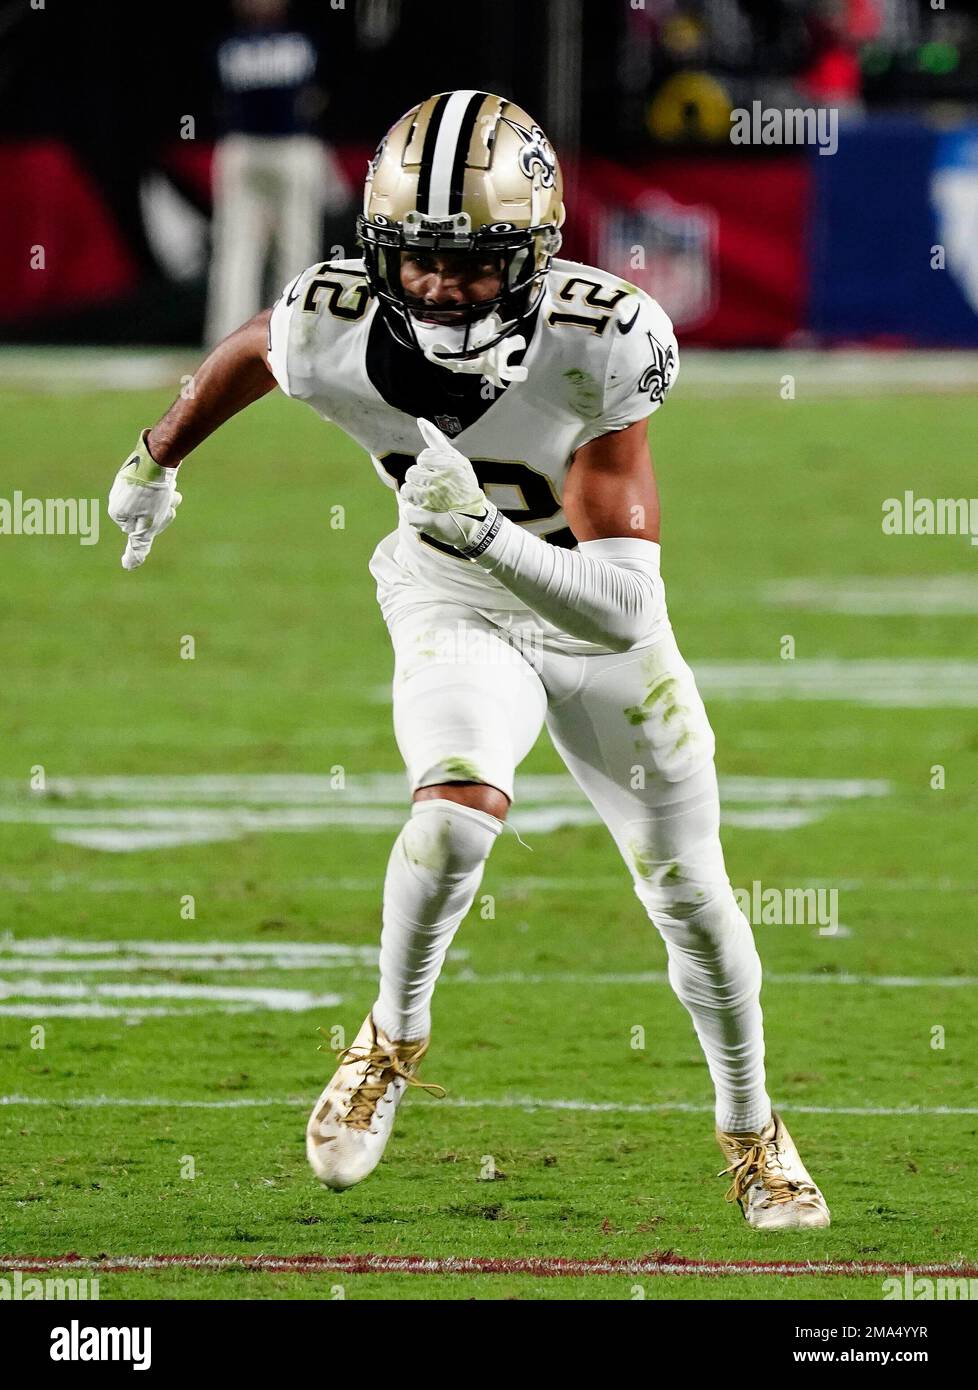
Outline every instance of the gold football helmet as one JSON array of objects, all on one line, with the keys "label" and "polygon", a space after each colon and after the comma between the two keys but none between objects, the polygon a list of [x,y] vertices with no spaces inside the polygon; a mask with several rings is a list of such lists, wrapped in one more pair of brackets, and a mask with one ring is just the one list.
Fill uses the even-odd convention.
[{"label": "gold football helmet", "polygon": [[[544,278],[561,243],[560,228],[564,220],[561,173],[554,150],[543,131],[523,109],[504,98],[481,91],[460,90],[432,96],[401,117],[386,134],[368,168],[363,211],[357,221],[357,236],[364,248],[368,282],[396,339],[421,351],[400,278],[401,251],[407,248],[471,253],[498,258],[502,281],[500,295],[488,301],[453,309],[450,321],[466,326],[461,349],[444,360],[470,360],[511,333],[533,312],[542,294]],[[473,326],[495,314],[491,337],[474,345]]]}]

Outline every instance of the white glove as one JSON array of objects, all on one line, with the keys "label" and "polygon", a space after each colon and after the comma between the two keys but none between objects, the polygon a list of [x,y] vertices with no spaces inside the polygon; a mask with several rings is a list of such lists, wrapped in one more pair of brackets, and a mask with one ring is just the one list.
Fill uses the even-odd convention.
[{"label": "white glove", "polygon": [[121,564],[128,571],[143,564],[148,555],[154,539],[170,524],[183,497],[175,488],[176,467],[162,468],[151,456],[146,441],[147,431],[143,431],[134,449],[116,475],[109,495],[108,515],[129,536]]},{"label": "white glove", "polygon": [[458,451],[437,427],[426,419],[418,418],[418,427],[427,446],[417,457],[417,462],[408,469],[399,492],[400,513],[413,528],[431,538],[453,546],[471,558],[486,548],[500,526],[498,510],[485,495],[470,461]]}]

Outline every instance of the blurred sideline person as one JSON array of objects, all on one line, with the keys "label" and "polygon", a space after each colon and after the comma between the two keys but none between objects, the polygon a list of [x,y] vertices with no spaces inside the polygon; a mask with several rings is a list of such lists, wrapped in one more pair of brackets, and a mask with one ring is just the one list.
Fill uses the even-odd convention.
[{"label": "blurred sideline person", "polygon": [[210,269],[205,339],[209,346],[218,342],[262,307],[269,254],[274,244],[273,280],[278,287],[320,255],[323,214],[347,203],[347,183],[329,149],[314,132],[314,124],[326,101],[315,81],[320,56],[310,35],[288,24],[288,0],[235,0],[234,9],[240,25],[220,44],[217,55],[223,134],[215,146],[213,170],[213,251]]}]

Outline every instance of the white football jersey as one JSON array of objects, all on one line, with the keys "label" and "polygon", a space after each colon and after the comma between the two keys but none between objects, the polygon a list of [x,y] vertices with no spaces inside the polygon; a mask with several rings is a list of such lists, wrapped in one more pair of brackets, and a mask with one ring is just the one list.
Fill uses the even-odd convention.
[{"label": "white football jersey", "polygon": [[[455,373],[426,361],[419,352],[396,343],[369,294],[362,260],[343,260],[309,267],[289,286],[273,310],[269,330],[269,365],[284,393],[307,402],[322,418],[335,423],[369,453],[380,480],[395,491],[424,444],[416,423],[418,415],[433,420],[472,463],[486,493],[509,518],[552,544],[576,545],[561,506],[566,475],[575,451],[592,439],[645,418],[659,407],[679,373],[678,349],[671,322],[660,306],[640,289],[603,270],[568,261],[554,260],[542,299],[532,318],[523,362],[528,378],[497,391],[477,375]],[[522,609],[525,605],[482,568],[404,524],[383,545],[386,561],[438,596],[464,602],[482,611]]]}]

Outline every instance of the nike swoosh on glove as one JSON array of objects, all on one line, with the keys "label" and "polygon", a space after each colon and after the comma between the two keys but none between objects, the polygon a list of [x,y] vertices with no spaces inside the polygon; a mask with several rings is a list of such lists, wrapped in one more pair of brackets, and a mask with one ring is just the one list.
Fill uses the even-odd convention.
[{"label": "nike swoosh on glove", "polygon": [[450,545],[472,558],[486,548],[498,529],[499,510],[486,498],[470,461],[458,451],[436,426],[424,418],[419,418],[417,424],[426,446],[417,456],[417,462],[408,469],[398,495],[401,514],[414,529],[431,538]]},{"label": "nike swoosh on glove", "polygon": [[108,515],[129,538],[121,561],[124,569],[131,570],[143,564],[148,555],[154,540],[173,520],[183,495],[175,488],[176,467],[162,468],[151,456],[146,441],[149,430],[143,430],[136,446],[116,475],[108,498]]}]

